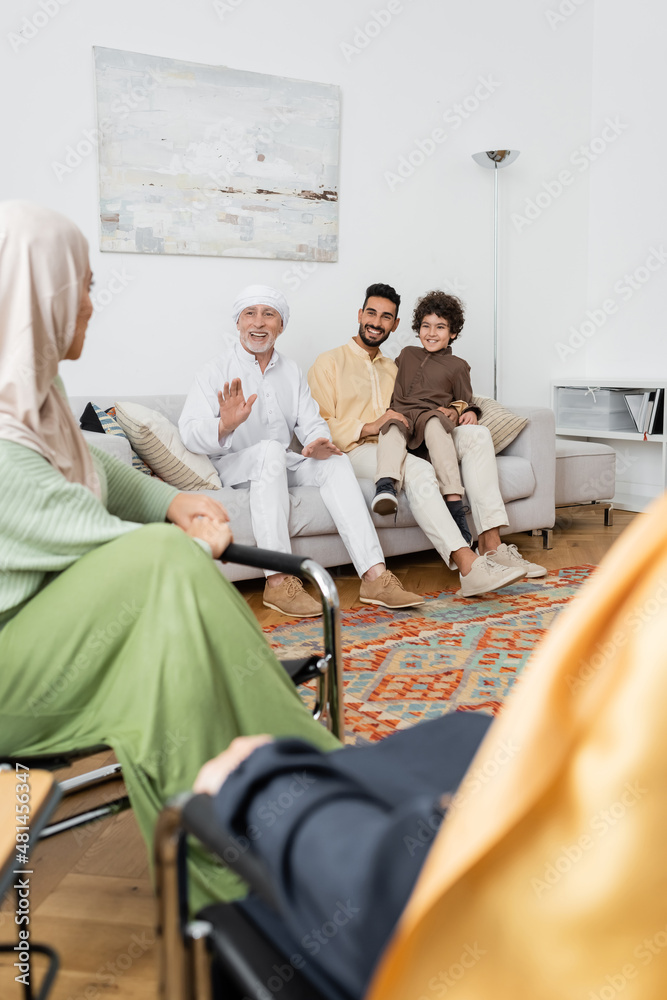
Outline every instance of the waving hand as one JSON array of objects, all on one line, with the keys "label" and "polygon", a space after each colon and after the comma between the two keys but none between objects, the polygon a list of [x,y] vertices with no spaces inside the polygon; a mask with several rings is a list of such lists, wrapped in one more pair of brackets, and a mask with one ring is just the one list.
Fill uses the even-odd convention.
[{"label": "waving hand", "polygon": [[218,437],[221,438],[230,433],[248,419],[253,405],[257,398],[257,394],[253,394],[246,401],[242,388],[241,380],[237,378],[230,383],[225,381],[223,390],[218,392],[219,410],[220,415]]}]

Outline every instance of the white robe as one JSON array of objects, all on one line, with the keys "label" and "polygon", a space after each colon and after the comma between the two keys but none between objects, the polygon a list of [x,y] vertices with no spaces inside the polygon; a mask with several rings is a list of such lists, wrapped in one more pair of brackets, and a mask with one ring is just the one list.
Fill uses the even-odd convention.
[{"label": "white robe", "polygon": [[[236,342],[227,353],[216,356],[197,373],[194,385],[187,397],[179,422],[179,433],[187,448],[195,453],[208,455],[218,471],[223,485],[234,486],[258,478],[264,460],[265,444],[270,440],[280,441],[287,452],[287,468],[294,469],[305,460],[298,454],[288,450],[294,434],[303,446],[320,437],[331,438],[329,428],[310,392],[307,381],[295,362],[280,355],[275,349],[263,374],[253,355]],[[227,381],[231,383],[234,378],[240,378],[246,399],[256,393],[258,397],[247,420],[222,440],[218,441],[219,405],[217,395]]]},{"label": "white robe", "polygon": [[[237,342],[226,354],[217,356],[198,373],[179,420],[179,431],[184,444],[193,452],[207,454],[215,465],[224,486],[238,486],[249,483],[251,524],[258,547],[291,552],[289,528],[289,486],[315,486],[335,524],[359,575],[363,575],[370,567],[384,562],[384,556],[360,487],[347,455],[332,456],[324,460],[305,458],[289,448],[294,434],[304,446],[321,437],[331,439],[329,428],[311,394],[306,380],[296,364],[274,351],[263,374],[256,359]],[[219,414],[218,391],[235,378],[240,378],[246,399],[256,393],[258,397],[247,420],[231,433],[218,441]]]}]

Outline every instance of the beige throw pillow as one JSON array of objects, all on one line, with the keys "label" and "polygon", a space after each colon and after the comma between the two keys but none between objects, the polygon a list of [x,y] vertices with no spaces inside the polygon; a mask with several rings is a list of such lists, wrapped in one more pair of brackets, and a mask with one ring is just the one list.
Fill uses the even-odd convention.
[{"label": "beige throw pillow", "polygon": [[186,449],[180,438],[176,427],[163,415],[140,404],[126,402],[115,404],[116,419],[126,434],[133,448],[158,476],[170,485],[184,491],[193,491],[207,489],[222,489],[222,484],[214,466],[207,456],[195,454]]},{"label": "beige throw pillow", "polygon": [[502,451],[517,437],[520,432],[528,423],[528,419],[512,412],[492,398],[473,396],[472,403],[481,409],[482,415],[478,422],[489,429],[493,441],[495,454]]}]

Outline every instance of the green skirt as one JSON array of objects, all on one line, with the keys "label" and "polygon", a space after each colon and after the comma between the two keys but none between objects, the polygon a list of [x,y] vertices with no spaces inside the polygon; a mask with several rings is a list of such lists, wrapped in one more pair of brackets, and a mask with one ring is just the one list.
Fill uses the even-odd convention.
[{"label": "green skirt", "polygon": [[[119,759],[136,819],[151,853],[156,819],[165,802],[176,793],[190,789],[201,765],[224,750],[235,736],[266,733],[303,738],[322,750],[336,749],[340,743],[308,714],[295,688],[268,645],[247,604],[199,546],[179,529],[168,525],[148,525],[95,549],[53,579],[0,632],[0,753],[14,755],[58,752],[104,743],[111,746]],[[197,849],[190,852],[190,901],[194,910],[212,901],[242,897],[245,888],[234,876]]]}]

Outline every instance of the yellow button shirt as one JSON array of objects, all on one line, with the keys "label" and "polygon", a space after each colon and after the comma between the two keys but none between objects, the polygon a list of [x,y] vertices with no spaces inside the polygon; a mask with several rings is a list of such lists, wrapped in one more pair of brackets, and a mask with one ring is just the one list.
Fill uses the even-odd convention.
[{"label": "yellow button shirt", "polygon": [[320,407],[321,414],[328,423],[334,443],[344,452],[349,452],[363,443],[377,442],[377,436],[371,436],[358,440],[363,425],[372,422],[387,411],[389,407],[397,371],[394,361],[378,352],[374,359],[352,338],[347,344],[321,354],[315,361],[308,374],[308,381],[312,395]]}]

